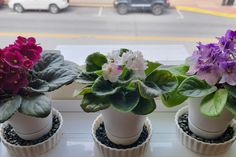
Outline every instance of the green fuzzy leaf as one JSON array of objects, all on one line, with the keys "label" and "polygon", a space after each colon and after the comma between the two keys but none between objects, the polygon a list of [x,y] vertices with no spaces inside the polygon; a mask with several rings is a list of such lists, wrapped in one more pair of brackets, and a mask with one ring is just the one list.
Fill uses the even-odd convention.
[{"label": "green fuzzy leaf", "polygon": [[48,96],[44,95],[40,95],[38,96],[22,97],[22,103],[20,108],[19,109],[20,112],[26,115],[32,116],[35,117],[39,117],[43,118],[48,116],[50,114],[51,110],[51,100]]},{"label": "green fuzzy leaf", "polygon": [[94,93],[99,96],[102,96],[111,95],[117,92],[117,90],[121,87],[113,87],[113,85],[110,81],[106,80],[104,80],[103,76],[101,76],[97,79],[96,80],[92,86],[92,89],[93,93]]},{"label": "green fuzzy leaf", "polygon": [[211,86],[204,81],[200,80],[195,77],[190,77],[186,79],[179,85],[178,91],[181,95],[189,97],[203,97],[208,95],[216,91],[217,89],[217,87],[215,86]]},{"label": "green fuzzy leaf", "polygon": [[126,48],[121,48],[120,50],[120,54],[119,55],[121,56],[125,53],[129,52],[130,50]]},{"label": "green fuzzy leaf", "polygon": [[36,79],[38,80],[34,80],[29,83],[28,87],[23,88],[22,91],[28,93],[35,94],[33,93],[38,94],[36,93],[43,94],[45,92],[49,91],[49,87],[48,82],[45,81],[40,79]]},{"label": "green fuzzy leaf", "polygon": [[41,58],[34,67],[34,71],[42,71],[47,68],[50,67],[56,67],[62,65],[64,62],[64,58],[60,53],[59,51],[52,51],[54,52],[58,52],[56,53],[48,53],[44,52],[41,54]]},{"label": "green fuzzy leaf", "polygon": [[73,71],[66,69],[68,68],[58,67],[51,67],[53,68],[48,68],[43,71],[43,72],[38,74],[38,75],[42,80],[46,81],[49,87],[48,91],[44,91],[47,92],[53,91],[63,86],[63,85],[67,85],[71,83],[76,79],[77,75]]},{"label": "green fuzzy leaf", "polygon": [[161,94],[162,90],[157,88],[157,86],[152,82],[144,82],[143,84],[143,82],[139,80],[137,81],[136,81],[138,85],[140,95],[145,98],[148,99],[152,99],[159,96]]},{"label": "green fuzzy leaf", "polygon": [[226,107],[235,117],[236,115],[236,98],[232,96],[229,95],[227,100],[225,108]]},{"label": "green fuzzy leaf", "polygon": [[216,91],[216,92],[209,95],[205,97],[201,103],[200,108],[201,113],[202,113],[207,116],[215,117],[220,115],[222,112],[226,104],[228,96],[228,94],[227,90],[223,89],[220,89]]},{"label": "green fuzzy leaf", "polygon": [[94,53],[90,55],[86,58],[86,70],[87,72],[91,72],[95,71],[100,70],[102,69],[102,65],[105,63],[107,63],[107,61],[106,57],[102,54],[98,52],[97,52],[95,53]]},{"label": "green fuzzy leaf", "polygon": [[81,95],[85,95],[89,93],[92,93],[92,88],[90,87],[86,87],[81,90],[75,90],[73,94],[74,97]]},{"label": "green fuzzy leaf", "polygon": [[155,70],[161,65],[160,63],[156,62],[147,61],[147,67],[148,67],[145,71],[146,76],[147,76],[153,72]]},{"label": "green fuzzy leaf", "polygon": [[43,53],[41,58],[39,62],[35,65],[31,75],[32,76],[30,79],[29,88],[24,89],[30,93],[39,93],[41,94],[45,92],[49,92],[57,89],[64,85],[67,85],[73,82],[76,78],[80,70],[79,70],[77,65],[76,64],[69,61],[64,61],[64,57],[58,53]]},{"label": "green fuzzy leaf", "polygon": [[140,97],[138,105],[132,110],[132,112],[138,115],[146,115],[152,113],[156,108],[156,104],[154,99],[147,99]]},{"label": "green fuzzy leaf", "polygon": [[21,104],[21,98],[20,96],[16,96],[12,98],[7,101],[3,102],[1,102],[0,107],[0,123],[2,123],[11,118],[12,115],[17,111]]},{"label": "green fuzzy leaf", "polygon": [[162,93],[165,93],[173,91],[177,86],[177,82],[178,83],[176,78],[173,74],[166,70],[156,70],[152,72],[146,79],[147,82],[153,82],[155,85],[156,86],[152,88],[156,88],[154,89],[159,90],[161,89]]},{"label": "green fuzzy leaf", "polygon": [[81,83],[87,84],[91,84],[99,77],[96,73],[92,72],[81,72],[78,77],[77,76],[76,82]]},{"label": "green fuzzy leaf", "polygon": [[235,98],[236,98],[236,86],[225,85],[225,87],[229,93],[229,94]]},{"label": "green fuzzy leaf", "polygon": [[134,72],[133,71],[128,69],[125,67],[122,72],[120,76],[119,75],[119,79],[118,82],[122,84],[125,84],[131,81],[134,75]]},{"label": "green fuzzy leaf", "polygon": [[86,112],[95,112],[108,108],[110,106],[110,102],[108,97],[103,97],[97,96],[94,94],[91,93],[89,94],[84,95],[84,96],[82,100],[81,105],[82,109]]},{"label": "green fuzzy leaf", "polygon": [[110,100],[113,107],[119,111],[124,112],[129,112],[133,110],[137,105],[139,101],[140,96],[139,95],[139,94],[137,90],[133,90],[123,89],[121,90],[120,90],[114,94],[110,96]]},{"label": "green fuzzy leaf", "polygon": [[[178,105],[184,102],[188,97],[184,96],[179,94],[177,90],[178,86],[174,91],[164,94],[161,95],[161,99],[164,105],[168,107],[173,107]],[[185,78],[184,76],[178,75],[180,76],[176,76],[179,83],[177,84],[181,85],[180,84]]]},{"label": "green fuzzy leaf", "polygon": [[164,65],[157,68],[160,70],[167,70],[176,75],[186,75],[186,73],[189,69],[189,66],[182,64],[184,65],[170,66],[164,66]]}]

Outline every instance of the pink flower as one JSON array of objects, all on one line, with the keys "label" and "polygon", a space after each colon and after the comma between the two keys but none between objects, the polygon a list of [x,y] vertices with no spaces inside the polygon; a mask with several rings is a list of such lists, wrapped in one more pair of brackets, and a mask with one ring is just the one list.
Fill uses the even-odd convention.
[{"label": "pink flower", "polygon": [[118,65],[114,63],[105,63],[102,67],[103,73],[103,77],[105,80],[109,80],[110,82],[114,82],[118,81],[118,79],[121,73],[122,73],[122,69],[121,66]]}]

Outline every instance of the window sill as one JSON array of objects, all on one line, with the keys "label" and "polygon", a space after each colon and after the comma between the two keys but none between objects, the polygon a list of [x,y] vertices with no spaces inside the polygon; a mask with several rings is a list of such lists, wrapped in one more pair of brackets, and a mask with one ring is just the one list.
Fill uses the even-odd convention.
[{"label": "window sill", "polygon": [[[69,112],[63,111],[62,114],[64,120],[63,133],[61,140],[57,146],[53,149],[39,157],[59,157],[57,156],[66,157],[78,157],[78,155],[82,157],[103,157],[94,145],[93,140],[91,134],[91,127],[93,121],[99,113],[93,113],[89,114],[81,111],[75,112]],[[148,116],[152,122],[153,128],[153,134],[150,146],[148,150],[143,157],[171,157],[175,156],[188,157],[201,157],[203,156],[192,152],[183,146],[178,140],[175,133],[175,129],[174,118],[175,112],[154,112]],[[234,157],[236,153],[236,144],[234,143],[230,150],[224,154],[217,156],[220,157]],[[11,157],[4,145],[1,142],[0,147],[0,157]]]}]

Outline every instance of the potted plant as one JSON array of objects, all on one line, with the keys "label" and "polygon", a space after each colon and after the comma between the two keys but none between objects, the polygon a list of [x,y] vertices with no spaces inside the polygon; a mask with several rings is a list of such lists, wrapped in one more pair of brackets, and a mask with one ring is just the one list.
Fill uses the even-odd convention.
[{"label": "potted plant", "polygon": [[75,91],[75,95],[83,95],[81,106],[85,112],[96,112],[102,110],[102,114],[104,122],[106,133],[110,141],[116,144],[128,145],[134,143],[139,137],[143,129],[146,115],[149,114],[155,110],[156,106],[154,98],[158,96],[162,93],[166,93],[175,89],[177,82],[176,77],[166,70],[157,70],[156,68],[161,65],[158,63],[144,60],[142,53],[138,51],[133,52],[133,51],[126,49],[119,49],[121,50],[113,51],[106,56],[97,52],[90,55],[86,58],[86,64],[85,68],[78,77],[77,82],[85,84],[85,85],[82,91]]},{"label": "potted plant", "polygon": [[189,128],[194,134],[207,139],[216,139],[222,136],[230,124],[236,113],[235,102],[236,104],[236,31],[228,30],[224,36],[217,38],[219,43],[211,43],[205,45],[201,43],[197,46],[197,50],[187,59],[185,65],[169,67],[167,68],[163,67],[159,68],[171,71],[178,79],[178,87],[172,92],[163,94],[161,97],[164,104],[169,107],[178,105],[188,99],[188,124]]},{"label": "potted plant", "polygon": [[70,62],[64,60],[63,56],[58,53],[42,52],[42,47],[37,44],[35,38],[26,38],[19,36],[14,43],[0,50],[0,123],[7,121],[11,125],[18,136],[25,140],[35,140],[48,133],[51,129],[53,124],[52,123],[53,116],[52,115],[51,98],[50,100],[49,92],[53,91],[61,87],[61,86],[69,84],[73,82],[77,75],[76,65]]}]

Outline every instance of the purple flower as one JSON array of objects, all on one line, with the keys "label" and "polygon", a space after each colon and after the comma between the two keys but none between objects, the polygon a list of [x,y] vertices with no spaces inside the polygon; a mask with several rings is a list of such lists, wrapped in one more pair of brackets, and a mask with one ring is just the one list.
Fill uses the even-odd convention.
[{"label": "purple flower", "polygon": [[221,59],[221,52],[218,45],[214,44],[210,44],[204,45],[201,43],[199,43],[198,47],[197,45],[198,50],[194,51],[193,55],[191,57],[187,58],[187,63],[190,67],[188,72],[187,73],[191,75],[193,75],[197,73],[203,65],[213,64],[217,64],[217,61]]},{"label": "purple flower", "polygon": [[218,66],[217,66],[213,64],[209,64],[205,65],[202,65],[199,69],[199,70],[196,75],[200,80],[205,80],[208,84],[213,85],[215,85],[219,80],[220,76],[220,72]]},{"label": "purple flower", "polygon": [[236,60],[232,61],[227,61],[220,63],[220,68],[222,72],[222,77],[219,83],[228,83],[230,85],[235,86],[236,84]]},{"label": "purple flower", "polygon": [[219,38],[218,39],[219,41],[219,45],[224,49],[226,49],[235,50],[236,38],[236,31],[228,30],[225,35],[226,36],[223,36]]}]

